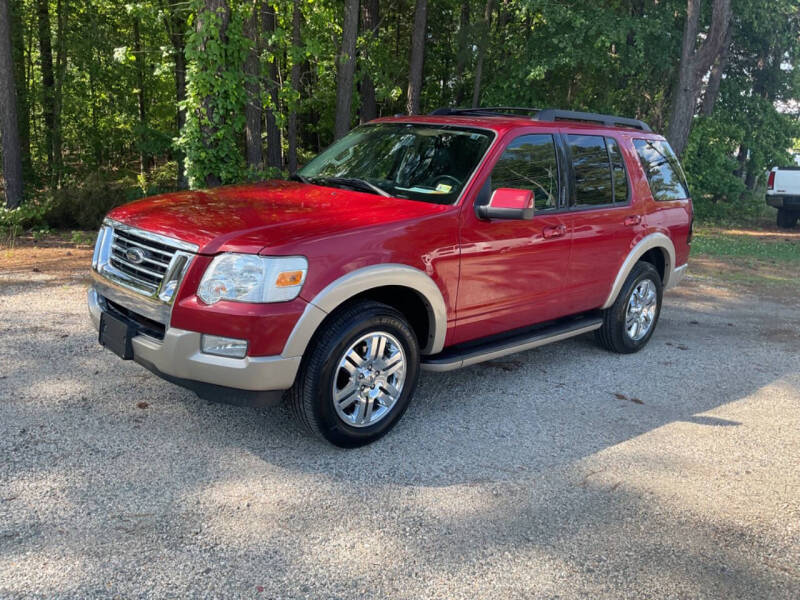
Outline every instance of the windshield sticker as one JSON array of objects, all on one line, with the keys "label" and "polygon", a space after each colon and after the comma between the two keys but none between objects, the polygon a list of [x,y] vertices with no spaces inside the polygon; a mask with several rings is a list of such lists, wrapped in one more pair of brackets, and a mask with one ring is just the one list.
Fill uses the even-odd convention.
[{"label": "windshield sticker", "polygon": [[437,192],[442,193],[448,193],[452,190],[452,186],[447,184],[441,183],[439,183],[435,188]]}]

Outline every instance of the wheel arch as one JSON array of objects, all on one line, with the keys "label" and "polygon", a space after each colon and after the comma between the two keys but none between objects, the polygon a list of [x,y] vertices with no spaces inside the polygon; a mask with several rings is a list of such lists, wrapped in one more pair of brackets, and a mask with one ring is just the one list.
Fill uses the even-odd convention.
[{"label": "wheel arch", "polygon": [[662,277],[662,283],[665,290],[668,286],[675,269],[675,249],[672,241],[666,234],[655,232],[644,237],[631,249],[620,268],[605,302],[601,308],[606,309],[613,305],[625,281],[636,263],[642,260],[649,262],[657,269]]},{"label": "wheel arch", "polygon": [[411,266],[399,264],[383,264],[360,268],[345,275],[330,283],[311,300],[295,326],[286,343],[282,355],[286,357],[302,356],[315,333],[329,315],[339,308],[356,299],[371,299],[385,303],[403,312],[418,337],[422,354],[435,354],[443,349],[447,327],[447,309],[442,293],[431,277],[422,271]]}]

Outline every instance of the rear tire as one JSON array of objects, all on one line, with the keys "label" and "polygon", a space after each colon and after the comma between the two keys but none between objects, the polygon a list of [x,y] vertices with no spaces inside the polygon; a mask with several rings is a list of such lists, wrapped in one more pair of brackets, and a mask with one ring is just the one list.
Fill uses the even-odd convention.
[{"label": "rear tire", "polygon": [[310,431],[339,447],[350,448],[366,445],[380,438],[393,428],[406,410],[415,390],[419,374],[420,356],[417,338],[402,313],[387,305],[372,301],[360,301],[341,309],[326,321],[310,345],[293,388],[288,392],[288,401],[298,420]]},{"label": "rear tire", "polygon": [[608,350],[624,354],[637,352],[645,346],[655,330],[660,313],[663,290],[661,277],[652,264],[645,262],[638,262],[634,266],[613,305],[604,311],[603,324],[596,334],[597,341]]},{"label": "rear tire", "polygon": [[784,209],[778,209],[777,216],[777,226],[780,228],[789,229],[794,227],[797,223],[800,216],[797,212],[791,211]]}]

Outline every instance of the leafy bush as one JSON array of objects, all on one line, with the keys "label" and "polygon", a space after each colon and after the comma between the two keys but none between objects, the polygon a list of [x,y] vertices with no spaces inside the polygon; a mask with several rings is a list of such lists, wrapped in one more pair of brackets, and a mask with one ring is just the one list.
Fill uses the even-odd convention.
[{"label": "leafy bush", "polygon": [[46,215],[51,205],[45,201],[41,203],[30,201],[17,208],[13,209],[9,209],[0,204],[0,239],[9,245],[13,245],[15,238],[24,231],[31,228],[44,225]]},{"label": "leafy bush", "polygon": [[95,173],[88,176],[80,187],[72,188],[63,188],[52,193],[50,202],[45,217],[48,225],[53,228],[60,229],[98,229],[105,214],[111,209],[133,199],[142,194],[138,190],[130,191],[116,183],[108,180],[100,173]]},{"label": "leafy bush", "polygon": [[722,201],[714,202],[701,198],[694,202],[695,215],[700,223],[711,224],[728,227],[759,226],[769,224],[766,222],[774,219],[774,210],[766,205],[764,189],[753,192],[745,192],[732,201]]},{"label": "leafy bush", "polygon": [[735,203],[746,189],[740,177],[733,174],[738,164],[734,157],[742,133],[738,128],[711,118],[698,118],[693,127],[684,156],[683,161],[695,204],[699,207],[721,203]]}]

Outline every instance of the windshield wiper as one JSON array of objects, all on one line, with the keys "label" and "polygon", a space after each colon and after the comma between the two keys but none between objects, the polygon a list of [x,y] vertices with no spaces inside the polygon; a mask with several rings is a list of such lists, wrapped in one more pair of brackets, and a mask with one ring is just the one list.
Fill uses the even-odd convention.
[{"label": "windshield wiper", "polygon": [[315,178],[313,182],[318,182],[323,185],[327,184],[332,185],[338,184],[350,187],[359,190],[377,194],[384,197],[390,197],[389,193],[377,186],[366,180],[358,178],[342,177],[325,177],[321,178]]},{"label": "windshield wiper", "polygon": [[290,180],[297,181],[307,184],[310,184],[311,182],[309,179],[304,176],[303,176],[298,173],[293,173],[289,178]]}]

